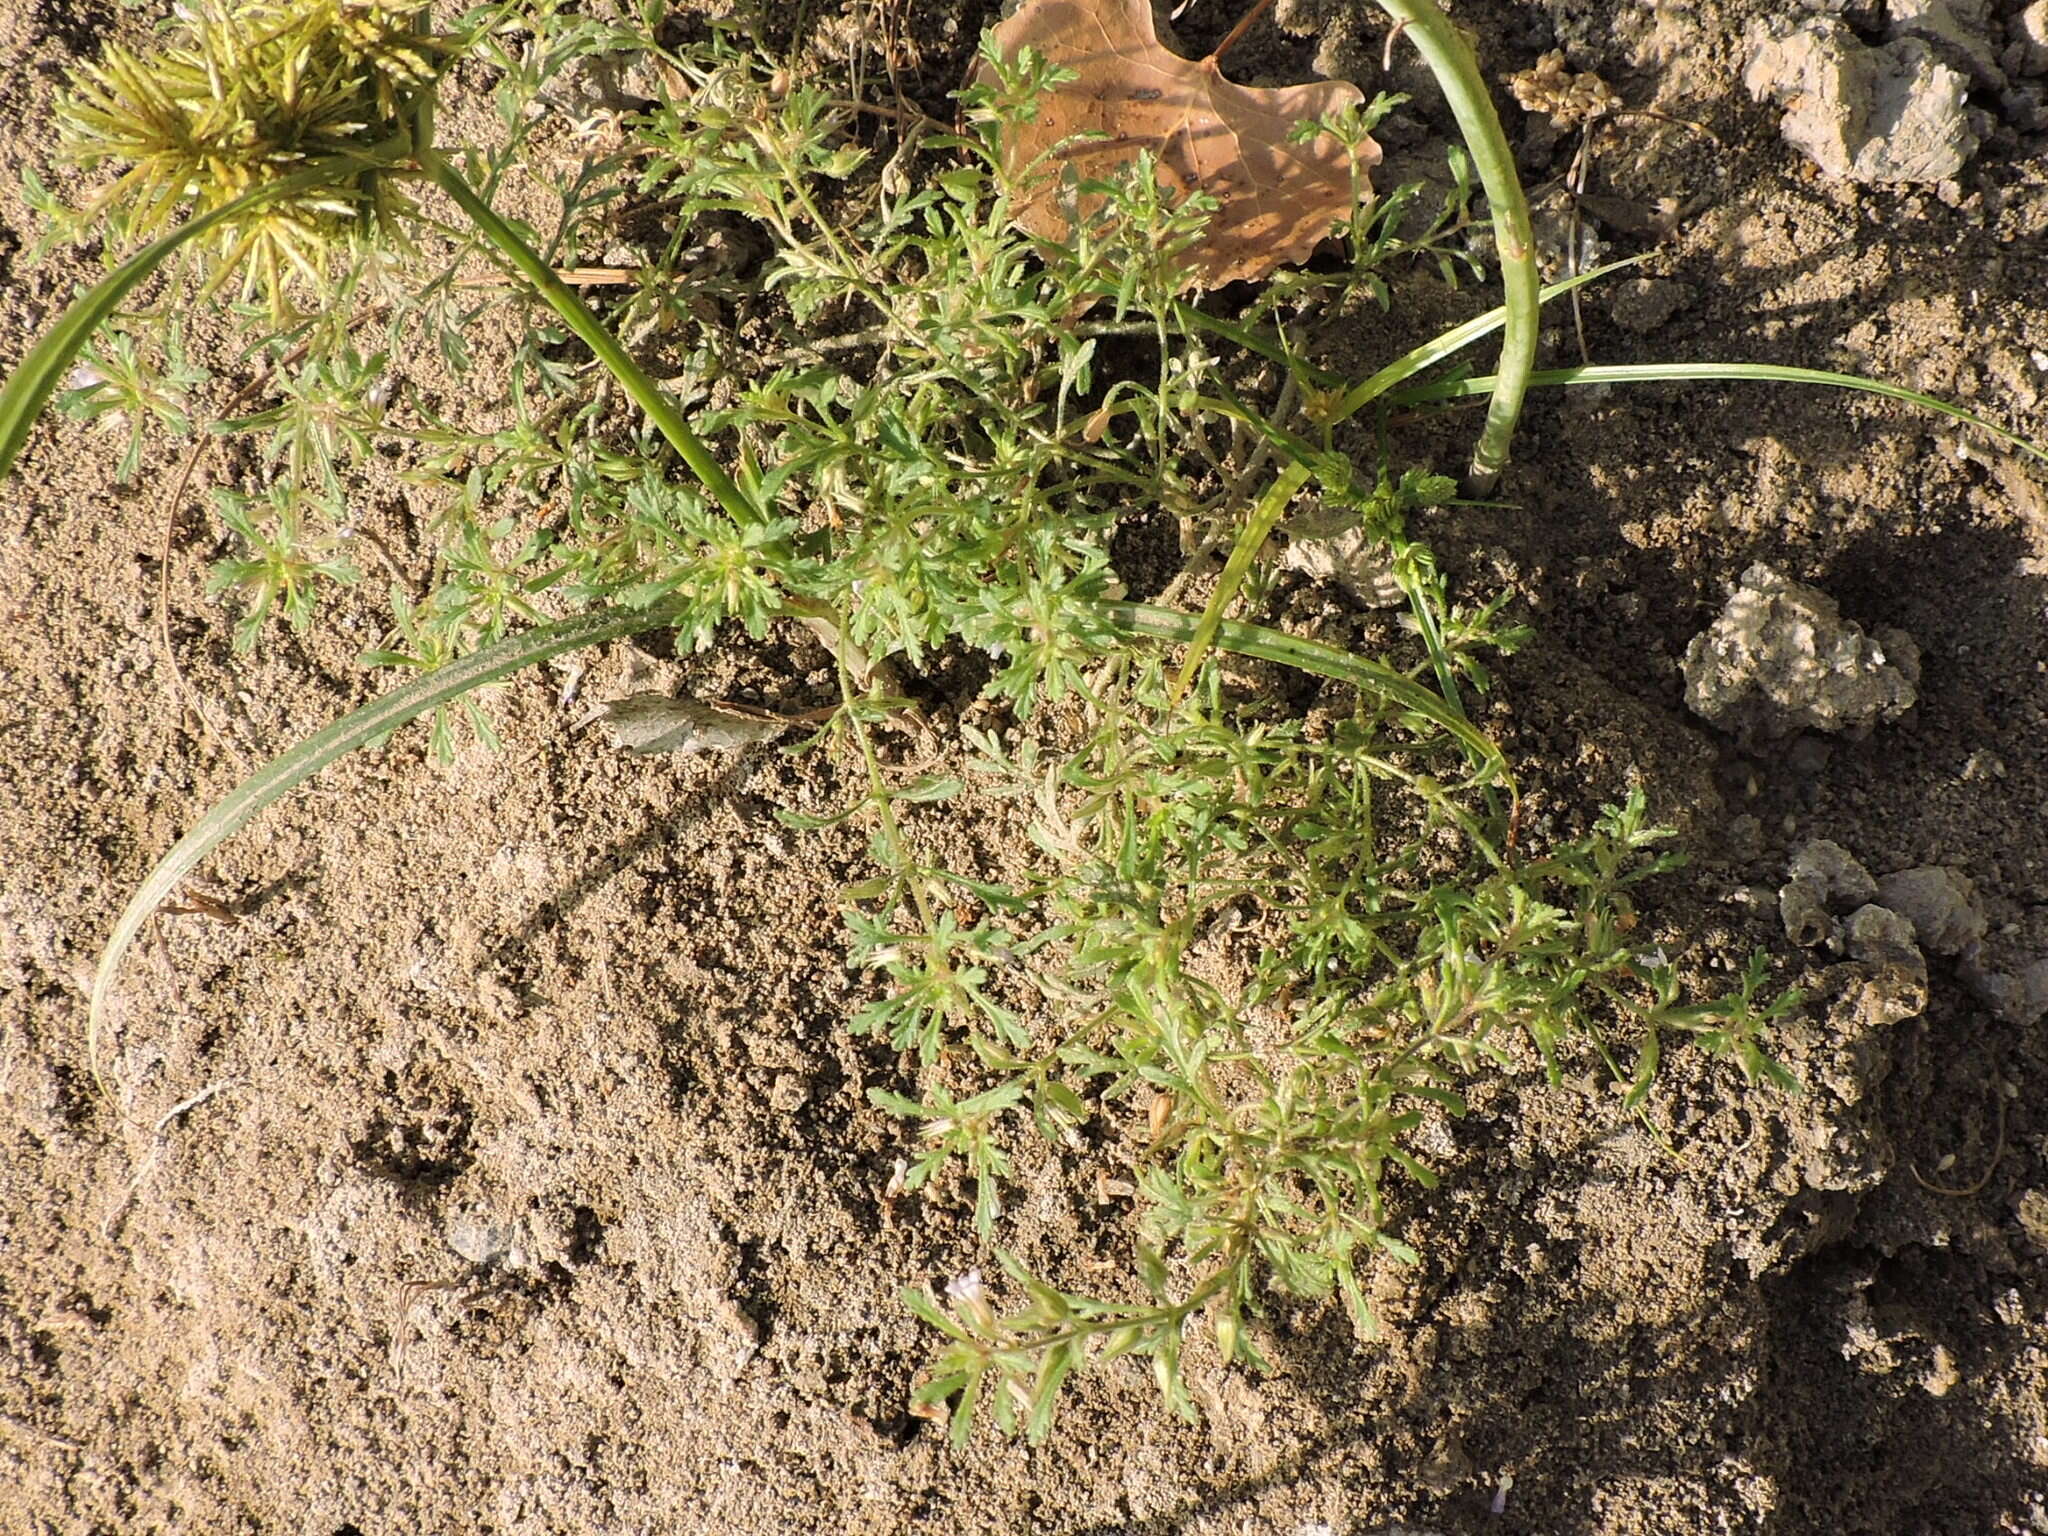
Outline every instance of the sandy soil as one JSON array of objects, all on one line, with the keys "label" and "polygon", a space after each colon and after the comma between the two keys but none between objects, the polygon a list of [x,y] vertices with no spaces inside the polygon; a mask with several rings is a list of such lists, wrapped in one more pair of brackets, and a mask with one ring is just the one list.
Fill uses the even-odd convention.
[{"label": "sandy soil", "polygon": [[[1431,1154],[1446,1180],[1403,1212],[1425,1264],[1383,1282],[1384,1342],[1360,1349],[1332,1310],[1281,1311],[1271,1322],[1272,1378],[1208,1372],[1202,1425],[1168,1420],[1142,1372],[1110,1370],[1074,1393],[1051,1446],[949,1449],[905,1407],[927,1341],[893,1295],[979,1261],[957,1194],[885,1196],[904,1132],[864,1098],[904,1069],[842,1026],[867,984],[842,965],[833,893],[861,865],[858,839],[787,833],[772,811],[827,802],[831,770],[778,758],[625,760],[568,727],[561,670],[512,682],[489,705],[508,749],[434,765],[415,730],[349,762],[233,843],[200,883],[228,912],[163,916],[131,967],[102,1095],[85,1062],[83,982],[114,913],[157,855],[248,767],[375,690],[352,661],[379,621],[367,597],[304,643],[283,634],[242,660],[200,585],[216,536],[193,515],[172,539],[173,641],[212,730],[174,702],[153,638],[162,514],[149,493],[112,488],[106,440],[68,421],[43,426],[0,508],[0,1529],[27,1532],[777,1532],[816,1524],[855,1531],[1768,1533],[2048,1531],[2048,1249],[2021,1218],[2048,1194],[2048,1042],[1996,1019],[1938,959],[1924,1010],[1889,1006],[1882,975],[1789,945],[1766,899],[1793,846],[1832,837],[1880,871],[1933,861],[1965,870],[1985,895],[2001,964],[2048,955],[2048,517],[2041,480],[1950,423],[1892,406],[1781,388],[1655,387],[1534,403],[1499,508],[1446,513],[1430,535],[1470,591],[1510,584],[1540,639],[1503,669],[1496,728],[1561,825],[1638,778],[1697,855],[1655,891],[1649,928],[1705,971],[1763,946],[1816,997],[1783,1042],[1805,1096],[1744,1094],[1734,1071],[1675,1053],[1651,1103],[1676,1159],[1621,1116],[1597,1080],[1498,1082]],[[1684,285],[1671,318],[1640,334],[1588,301],[1587,338],[1600,361],[1735,358],[1861,368],[1941,393],[2048,440],[2048,146],[2038,118],[1979,87],[1985,145],[1954,188],[1864,189],[1818,176],[1739,86],[1756,3],[1624,7],[1461,0],[1495,75],[1560,45],[1639,105],[1703,125],[1624,124],[1599,157],[1608,194],[1678,210],[1647,271]],[[1856,620],[1908,629],[1927,654],[1920,706],[1866,739],[1743,752],[1684,711],[1677,658],[1755,559],[1828,590]],[[54,316],[78,269],[30,263],[18,172],[47,153],[46,111],[64,65],[134,19],[94,0],[0,0],[0,361],[12,361]],[[1085,1252],[1118,1212],[1082,1201],[1043,1158],[1014,1202],[1006,1238],[1034,1256]],[[1382,26],[1357,0],[1286,13],[1376,88]],[[734,690],[823,660],[794,637],[696,662],[693,683]],[[1419,280],[1399,322],[1366,321],[1360,355],[1478,300]],[[1267,28],[1239,69],[1304,72],[1320,42]],[[1533,181],[1561,172],[1575,145],[1508,110]],[[1410,432],[1403,451],[1455,464],[1470,421]],[[1418,81],[1408,135],[1426,151],[1447,125]],[[935,43],[919,87],[937,104],[964,56]],[[585,688],[618,691],[634,661],[623,648],[594,662]],[[2018,0],[1993,0],[1988,36],[2018,35]],[[1209,43],[1233,18],[1190,12],[1183,33]]]}]

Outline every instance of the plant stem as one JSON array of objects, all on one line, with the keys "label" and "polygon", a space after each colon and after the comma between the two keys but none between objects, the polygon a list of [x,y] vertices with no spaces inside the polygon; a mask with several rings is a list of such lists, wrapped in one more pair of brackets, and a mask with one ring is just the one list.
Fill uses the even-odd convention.
[{"label": "plant stem", "polygon": [[1209,62],[1218,63],[1234,47],[1256,22],[1271,6],[1273,0],[1257,0],[1256,4],[1237,22],[1209,56]]},{"label": "plant stem", "polygon": [[1499,747],[1443,698],[1384,664],[1325,643],[1252,624],[1220,619],[1209,629],[1209,619],[1149,604],[1121,601],[1090,603],[1091,610],[1126,636],[1184,645],[1192,645],[1206,628],[1218,648],[1345,682],[1427,720],[1459,741],[1475,772],[1467,788],[1503,781],[1513,797],[1519,795]]},{"label": "plant stem", "polygon": [[1378,0],[1384,10],[1406,30],[1433,71],[1460,126],[1492,211],[1507,314],[1501,358],[1486,422],[1467,470],[1466,493],[1481,497],[1490,495],[1508,458],[1509,447],[1535,360],[1540,314],[1540,282],[1527,203],[1506,138],[1473,52],[1435,0]]},{"label": "plant stem", "polygon": [[451,198],[614,375],[725,511],[742,525],[758,522],[761,514],[657,384],[632,357],[575,292],[464,179],[437,149],[422,153],[421,164],[427,176]]},{"label": "plant stem", "polygon": [[[1750,363],[1693,362],[1652,364],[1592,365],[1534,372],[1525,382],[1532,387],[1613,385],[1619,383],[1698,382],[1780,382],[1830,387],[1903,401],[1979,429],[2011,449],[2048,464],[2048,449],[1971,411],[1904,386],[1848,374],[1783,365]],[[1386,394],[1390,405],[1404,406],[1484,395],[1499,388],[1498,378],[1483,376],[1411,386]]]}]

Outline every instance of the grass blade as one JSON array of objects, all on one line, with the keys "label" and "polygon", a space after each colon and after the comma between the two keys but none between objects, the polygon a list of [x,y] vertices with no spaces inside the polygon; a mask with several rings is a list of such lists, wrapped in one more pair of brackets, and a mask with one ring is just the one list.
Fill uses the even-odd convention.
[{"label": "grass blade", "polygon": [[505,258],[527,280],[623,386],[724,510],[743,526],[758,520],[759,512],[652,377],[632,357],[577,294],[487,201],[479,195],[439,152],[424,157],[424,167],[431,179],[461,208]]},{"label": "grass blade", "polygon": [[79,298],[25,356],[0,391],[0,478],[7,476],[41,412],[92,335],[117,312],[126,296],[185,244],[238,217],[285,188],[283,184],[255,190],[215,210],[191,220],[135,253]]},{"label": "grass blade", "polygon": [[[1898,400],[1958,420],[2043,463],[2048,463],[2048,450],[1961,407],[1906,387],[1855,375],[1781,365],[1745,363],[1672,363],[1668,364],[1598,365],[1540,371],[1531,376],[1530,385],[1547,387],[1650,382],[1784,382],[1836,388]],[[1404,406],[1489,394],[1497,381],[1491,375],[1415,386],[1387,395],[1390,404]]]},{"label": "grass blade", "polygon": [[[1479,341],[1505,324],[1508,309],[1502,305],[1444,332],[1393,361],[1349,391],[1339,404],[1336,419],[1345,419],[1407,379]],[[1612,262],[1542,288],[1538,302],[1545,304],[1574,290],[1647,260],[1647,256],[1639,255]],[[1405,403],[1405,393],[1392,397],[1392,403]],[[1542,373],[1532,375],[1532,381],[1546,377]]]},{"label": "grass blade", "polygon": [[[1213,642],[1217,627],[1247,576],[1253,561],[1280,521],[1292,499],[1314,472],[1313,463],[1302,456],[1301,448],[1275,427],[1246,415],[1247,424],[1262,432],[1293,460],[1288,468],[1257,504],[1238,537],[1205,610],[1175,683],[1176,696],[1183,693]],[[1330,423],[1346,419],[1405,380],[1477,342],[1505,324],[1508,312],[1503,305],[1445,332],[1398,358],[1344,395]],[[1538,301],[1544,303],[1647,258],[1639,256],[1617,261],[1543,288]]]},{"label": "grass blade", "polygon": [[[1476,769],[1475,782],[1504,781],[1512,797],[1517,793],[1503,754],[1494,742],[1442,698],[1389,666],[1320,642],[1261,626],[1223,619],[1212,630],[1215,645],[1240,655],[1266,660],[1347,683],[1384,698],[1427,719],[1460,742]],[[1169,643],[1193,644],[1206,627],[1206,618],[1154,605],[1125,602],[1097,604],[1098,611],[1127,633]]]},{"label": "grass blade", "polygon": [[1257,555],[1279,523],[1295,495],[1311,477],[1311,469],[1305,461],[1296,461],[1271,485],[1253,509],[1234,544],[1215,589],[1190,638],[1188,652],[1174,680],[1172,694],[1177,699],[1183,696],[1225,621],[1224,612],[1240,590]]},{"label": "grass blade", "polygon": [[426,712],[518,670],[565,652],[660,627],[675,617],[675,605],[661,604],[642,610],[604,609],[515,635],[429,673],[336,721],[264,766],[224,797],[162,858],[122,912],[100,958],[90,1000],[87,1043],[88,1061],[98,1079],[98,1041],[122,958],[145,923],[178,884],[206,856],[267,806],[340,758]]}]

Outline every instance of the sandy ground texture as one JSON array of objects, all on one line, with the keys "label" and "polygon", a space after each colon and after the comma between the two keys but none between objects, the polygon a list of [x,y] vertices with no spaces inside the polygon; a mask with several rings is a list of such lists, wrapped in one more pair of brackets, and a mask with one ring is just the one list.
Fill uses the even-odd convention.
[{"label": "sandy ground texture", "polygon": [[[108,439],[68,421],[41,427],[0,508],[0,1530],[61,1533],[1050,1532],[1970,1533],[2048,1531],[2048,1051],[2024,1008],[1994,1007],[1979,970],[2016,975],[2048,953],[2048,518],[2041,477],[1954,424],[1892,405],[1788,388],[1657,387],[1536,399],[1498,507],[1445,512],[1429,533],[1464,590],[1510,586],[1539,639],[1503,668],[1495,728],[1560,826],[1639,779],[1697,857],[1654,891],[1645,931],[1707,971],[1763,946],[1814,998],[1781,1042],[1805,1095],[1744,1094],[1733,1070],[1673,1051],[1650,1106],[1676,1157],[1621,1115],[1598,1077],[1500,1080],[1429,1153],[1445,1182],[1400,1213],[1423,1265],[1379,1278],[1386,1339],[1360,1348],[1332,1308],[1281,1309],[1269,1322],[1270,1378],[1195,1367],[1205,1421],[1171,1421],[1139,1368],[1108,1370],[1077,1389],[1045,1449],[982,1440],[958,1454],[905,1407],[927,1340],[893,1295],[982,1262],[958,1191],[889,1198],[906,1133],[864,1095],[909,1081],[901,1062],[843,1028],[870,985],[842,964],[833,892],[863,869],[859,837],[788,833],[773,811],[830,804],[834,770],[778,757],[625,759],[571,726],[560,667],[511,682],[488,705],[507,748],[435,765],[415,730],[346,763],[235,841],[132,960],[99,1091],[87,1064],[82,983],[118,906],[173,838],[250,766],[376,690],[352,659],[381,623],[367,597],[302,642],[281,632],[245,660],[200,585],[218,536],[191,515],[171,541],[172,639],[207,729],[170,694],[154,631],[163,514],[149,491],[113,488]],[[1653,117],[1617,121],[1600,141],[1598,231],[1654,284],[1594,293],[1583,324],[1600,361],[1737,358],[1862,369],[1935,391],[2048,440],[2048,150],[2038,4],[1819,5],[1866,45],[1918,16],[1963,82],[1974,153],[1945,184],[1870,185],[1819,169],[1741,83],[1769,5],[1459,1],[1495,77],[1559,47]],[[1742,746],[1686,711],[1679,659],[1755,561],[1822,588],[1863,626],[1905,629],[1924,653],[1918,704],[1868,735]],[[0,0],[0,362],[51,321],[80,268],[29,261],[19,173],[46,155],[48,107],[64,66],[138,19],[98,0]],[[1830,838],[1878,873],[1940,864],[1974,881],[1989,927],[1976,958],[1855,959],[1788,941],[1774,904],[1788,856]],[[1084,1199],[1085,1174],[1038,1153],[1013,1196],[1004,1238],[1041,1263],[1111,1251],[1124,1210]],[[1245,47],[1240,72],[1304,75],[1317,54],[1379,89],[1384,24],[1358,0],[1310,0]],[[830,685],[822,654],[794,634],[692,663],[699,691]],[[932,44],[905,84],[938,105],[981,18],[920,5],[895,23]],[[1361,321],[1360,357],[1479,302],[1418,277],[1398,321]],[[1448,123],[1414,65],[1392,152],[1435,156]],[[1563,174],[1578,137],[1506,109],[1532,183]],[[590,662],[591,697],[676,673],[620,647]],[[1410,432],[1403,451],[1455,463],[1472,418]],[[1205,46],[1234,18],[1194,7],[1180,26]],[[402,518],[374,509],[400,563],[414,556]],[[992,820],[953,834],[994,845],[1015,830]],[[140,485],[160,486],[177,458],[157,449]],[[1548,353],[1575,355],[1562,311]]]}]

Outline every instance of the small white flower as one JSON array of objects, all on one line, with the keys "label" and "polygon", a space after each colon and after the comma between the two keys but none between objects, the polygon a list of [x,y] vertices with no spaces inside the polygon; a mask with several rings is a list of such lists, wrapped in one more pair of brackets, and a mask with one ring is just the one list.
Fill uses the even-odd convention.
[{"label": "small white flower", "polygon": [[952,1301],[963,1304],[973,1304],[981,1302],[984,1298],[983,1279],[980,1269],[973,1269],[952,1279],[946,1286],[946,1295]]},{"label": "small white flower", "polygon": [[1505,1513],[1508,1497],[1514,1485],[1514,1476],[1510,1473],[1503,1473],[1500,1477],[1494,1494],[1489,1506],[1489,1512],[1497,1517]]}]

